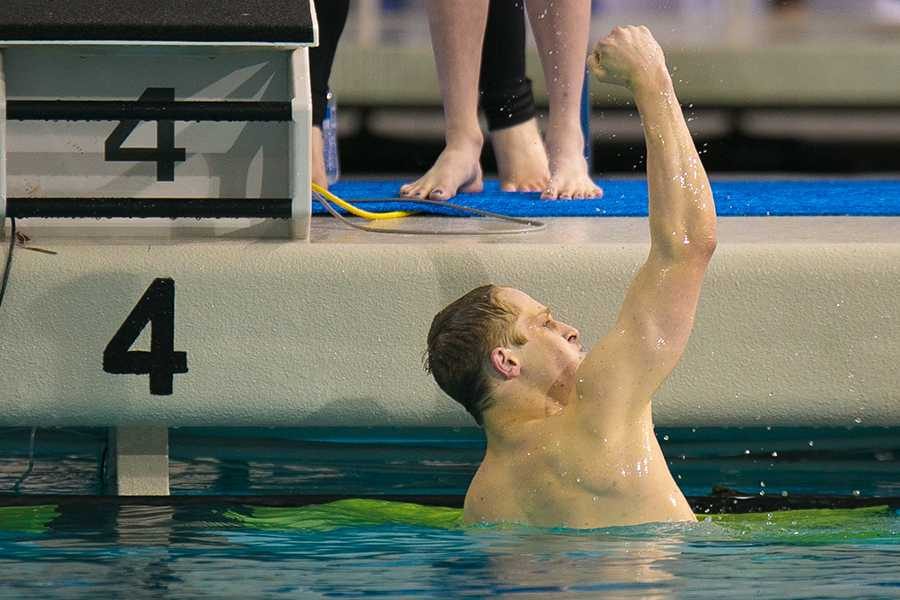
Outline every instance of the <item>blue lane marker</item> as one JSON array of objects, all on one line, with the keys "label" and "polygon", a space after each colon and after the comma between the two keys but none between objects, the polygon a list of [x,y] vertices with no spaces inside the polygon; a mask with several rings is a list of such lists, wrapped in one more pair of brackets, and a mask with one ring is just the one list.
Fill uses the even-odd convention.
[{"label": "blue lane marker", "polygon": [[[900,180],[852,179],[825,179],[821,180],[794,180],[712,181],[718,216],[900,216]],[[596,216],[600,217],[647,216],[647,187],[645,178],[596,180],[605,192],[601,200],[555,201],[542,201],[537,193],[506,193],[500,191],[498,180],[485,181],[485,192],[478,194],[460,194],[453,201],[460,204],[513,216],[547,217],[566,216]],[[432,214],[456,214],[452,210],[401,202],[367,201],[395,197],[402,181],[342,181],[331,188],[337,195],[349,201],[364,202],[366,210],[412,210]],[[313,214],[327,214],[317,203],[313,203]]]}]

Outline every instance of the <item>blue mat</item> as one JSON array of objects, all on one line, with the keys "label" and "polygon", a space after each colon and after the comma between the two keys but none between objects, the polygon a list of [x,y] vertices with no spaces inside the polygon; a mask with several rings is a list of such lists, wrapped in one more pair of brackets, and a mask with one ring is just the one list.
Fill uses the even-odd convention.
[{"label": "blue mat", "polygon": [[[840,179],[792,180],[712,181],[718,216],[900,216],[900,180]],[[460,194],[450,202],[513,216],[546,217],[572,216],[647,217],[647,187],[645,178],[597,180],[604,190],[604,197],[598,200],[541,200],[538,193],[508,193],[500,191],[498,180],[486,180],[484,192],[477,194]],[[346,200],[363,204],[368,211],[409,210],[431,214],[459,215],[457,211],[431,206],[388,200],[397,196],[401,181],[370,181],[360,180],[340,182],[331,187],[333,192]],[[327,214],[318,203],[313,202],[313,214]]]}]

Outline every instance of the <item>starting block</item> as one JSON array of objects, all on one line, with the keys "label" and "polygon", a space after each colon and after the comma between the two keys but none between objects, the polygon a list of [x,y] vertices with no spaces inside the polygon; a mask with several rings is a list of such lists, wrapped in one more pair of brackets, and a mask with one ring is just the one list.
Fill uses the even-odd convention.
[{"label": "starting block", "polygon": [[270,235],[308,239],[311,202],[309,167],[311,116],[308,47],[317,43],[315,12],[311,1],[243,0],[239,2],[210,3],[197,0],[120,0],[110,3],[87,0],[5,0],[0,6],[0,217],[28,218],[31,230],[69,231],[86,227],[61,220],[88,216],[105,220],[101,235],[117,237],[111,222],[122,226],[125,218],[177,230],[189,220],[191,232],[198,229],[195,219],[216,218],[218,227],[244,228],[262,218],[266,224],[253,228],[253,236]]},{"label": "starting block", "polygon": [[[105,237],[132,237],[141,226],[176,231],[188,219],[190,234],[197,234],[195,219],[212,219],[254,234],[309,239],[311,192],[309,168],[311,117],[308,47],[318,42],[314,7],[310,1],[241,0],[210,3],[202,0],[117,0],[113,3],[93,0],[4,0],[0,5],[0,219],[28,219],[29,230],[85,233],[85,218],[104,219],[104,226],[92,225]],[[153,423],[144,427],[116,427],[110,430],[110,466],[116,494],[168,494],[167,429]],[[133,365],[117,370],[104,362],[111,372],[133,372]],[[247,227],[262,218],[260,227]]]}]

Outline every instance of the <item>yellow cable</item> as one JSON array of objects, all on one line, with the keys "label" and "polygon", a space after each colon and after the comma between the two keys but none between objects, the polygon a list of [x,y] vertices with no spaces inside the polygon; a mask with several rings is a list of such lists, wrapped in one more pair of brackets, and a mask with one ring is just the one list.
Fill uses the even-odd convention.
[{"label": "yellow cable", "polygon": [[361,209],[338,197],[324,188],[317,184],[312,183],[312,190],[317,193],[323,196],[329,201],[343,208],[353,215],[370,220],[381,220],[401,218],[414,214],[413,212],[403,211],[394,211],[379,213],[372,212]]}]

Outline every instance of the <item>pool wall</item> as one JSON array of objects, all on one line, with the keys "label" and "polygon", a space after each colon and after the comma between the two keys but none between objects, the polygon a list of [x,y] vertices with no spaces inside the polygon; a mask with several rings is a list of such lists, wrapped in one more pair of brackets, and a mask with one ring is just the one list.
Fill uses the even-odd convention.
[{"label": "pool wall", "polygon": [[[593,344],[611,328],[629,283],[647,255],[645,219],[558,219],[544,233],[481,243],[398,241],[399,236],[335,234],[332,220],[320,222],[328,241],[287,243],[215,240],[101,244],[62,239],[46,241],[56,255],[18,250],[0,324],[0,365],[5,391],[0,397],[0,425],[163,426],[192,425],[322,426],[335,425],[457,426],[471,424],[468,414],[442,394],[421,367],[425,336],[434,313],[472,287],[488,282],[518,286],[580,328],[587,344]],[[655,421],[663,426],[798,425],[900,425],[900,317],[896,300],[900,292],[900,229],[897,218],[797,219],[722,218],[718,246],[705,283],[693,334],[683,360],[655,398]],[[154,389],[148,374],[116,374],[104,369],[104,351],[143,295],[158,278],[174,281],[173,351],[185,353],[187,372],[170,374],[171,395]],[[152,327],[146,322],[134,348],[147,348]]]}]

